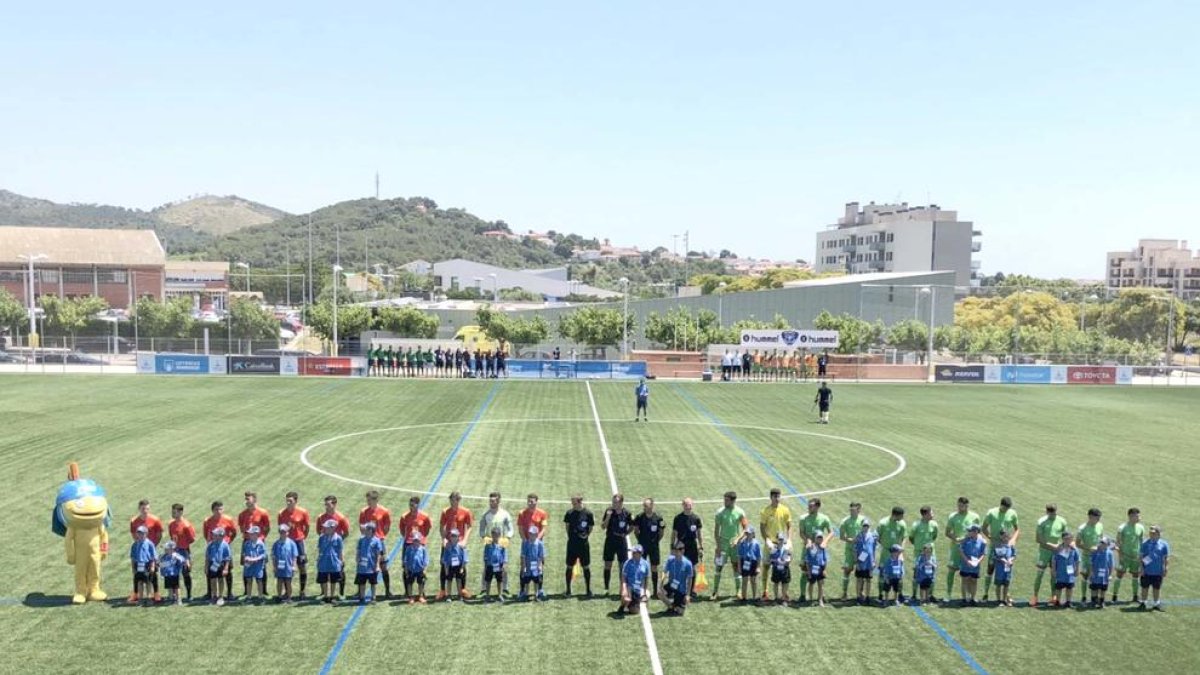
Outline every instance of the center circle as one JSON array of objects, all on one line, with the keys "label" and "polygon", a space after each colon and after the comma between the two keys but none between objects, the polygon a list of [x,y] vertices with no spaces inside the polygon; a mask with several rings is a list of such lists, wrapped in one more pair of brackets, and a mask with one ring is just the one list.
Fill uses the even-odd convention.
[{"label": "center circle", "polygon": [[[874,485],[893,478],[903,472],[907,466],[906,460],[900,453],[878,444],[838,435],[800,430],[748,425],[739,425],[697,421],[656,420],[653,425],[676,425],[712,427],[717,429],[758,431],[819,438],[855,444],[887,455],[896,460],[896,466],[889,473],[853,484],[815,490],[785,493],[784,498],[805,499],[816,496],[848,491]],[[333,479],[376,489],[446,498],[449,493],[385,484],[342,475],[320,467],[311,460],[310,454],[320,447],[340,441],[364,436],[414,430],[436,430],[470,426],[473,422],[463,421],[428,423],[371,429],[342,434],[314,442],[301,450],[298,460],[308,469]],[[544,418],[489,420],[476,420],[475,425],[512,424],[595,423],[594,418]],[[722,504],[722,497],[708,499],[694,499],[695,504]],[[486,502],[487,495],[462,494],[463,499]],[[541,504],[566,505],[570,500],[540,499]],[[769,497],[740,497],[739,502],[767,501]],[[589,505],[608,505],[608,500],[584,500]],[[626,420],[600,420],[601,424],[618,424]]]}]

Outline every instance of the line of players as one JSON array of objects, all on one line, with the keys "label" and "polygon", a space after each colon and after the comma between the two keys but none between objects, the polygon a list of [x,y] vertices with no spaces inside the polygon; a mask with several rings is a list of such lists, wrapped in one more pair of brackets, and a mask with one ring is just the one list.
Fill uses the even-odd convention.
[{"label": "line of players", "polygon": [[439,346],[435,349],[413,347],[393,349],[391,345],[384,347],[377,344],[368,349],[369,375],[379,377],[494,378],[507,376],[507,356],[502,349],[470,351],[461,347],[454,349]]},{"label": "line of players", "polygon": [[[976,605],[979,577],[984,579],[983,602],[987,604],[993,583],[998,606],[1013,606],[1010,590],[1021,532],[1020,521],[1007,496],[981,518],[962,496],[942,527],[929,506],[921,506],[919,519],[907,524],[900,506],[874,527],[855,501],[837,528],[823,512],[820,499],[810,499],[793,535],[793,519],[779,489],[772,489],[756,530],[729,491],[715,515],[712,600],[718,600],[724,568],[732,569],[735,601],[769,603],[768,582],[773,586],[775,603],[789,604],[793,556],[799,555],[800,603],[826,604],[825,585],[830,564],[829,543],[843,541],[841,601],[869,604],[873,577],[878,573],[877,600],[882,605],[905,603],[903,584],[908,577],[912,602],[938,602],[933,593],[940,567],[934,548],[939,537],[951,540],[945,578],[946,602],[952,597],[955,577],[961,579],[962,605]],[[661,544],[668,530],[651,497],[645,499],[637,516],[625,508],[623,495],[616,494],[598,522],[577,494],[562,519],[566,539],[565,596],[570,596],[577,577],[582,577],[585,596],[592,597],[591,538],[597,527],[605,533],[602,552],[604,593],[608,595],[615,567],[622,611],[633,612],[654,594],[666,603],[669,611],[680,613],[696,598],[697,577],[703,577],[704,526],[689,497],[671,522],[668,560],[662,565]],[[1106,537],[1099,509],[1088,509],[1087,520],[1074,533],[1052,503],[1036,524],[1036,574],[1030,606],[1037,607],[1045,573],[1051,573],[1051,606],[1071,607],[1076,585],[1090,590],[1091,606],[1103,609],[1109,588],[1116,603],[1124,576],[1132,576],[1131,600],[1141,607],[1162,610],[1160,589],[1170,567],[1170,549],[1158,526],[1144,527],[1138,508],[1130,508],[1114,539]],[[289,491],[277,519],[278,540],[268,546],[272,518],[250,491],[235,522],[216,501],[203,525],[208,600],[217,606],[233,599],[231,543],[242,533],[241,556],[244,598],[251,601],[267,597],[267,569],[275,571],[277,600],[290,603],[297,580],[299,599],[306,598],[310,513],[298,505],[298,494]],[[405,595],[410,604],[426,604],[427,571],[431,563],[427,543],[434,524],[415,495],[397,525],[403,541],[389,554],[385,543],[392,528],[391,513],[379,504],[379,493],[370,491],[358,517],[360,537],[351,550],[359,603],[379,597],[374,588],[382,580],[385,598],[393,597],[388,562],[400,554]],[[515,519],[501,506],[501,494],[492,492],[477,531],[483,545],[480,595],[489,601],[509,599],[509,543],[519,535],[519,600],[545,600],[546,545],[549,517],[533,493]],[[143,499],[130,523],[134,590],[128,601],[160,600],[158,574],[174,603],[181,604],[180,580],[192,600],[192,549],[197,534],[179,504],[174,504],[162,553],[157,550],[165,528]],[[437,600],[468,599],[468,545],[476,520],[455,491],[438,519],[441,547]],[[345,594],[348,519],[337,510],[337,497],[329,495],[318,515],[317,576],[322,601],[333,603]],[[904,549],[912,546],[913,564],[909,568]],[[852,574],[856,596],[848,597]],[[793,552],[794,535],[803,551]]]},{"label": "line of players", "polygon": [[726,350],[721,359],[721,381],[751,381],[770,382],[807,380],[812,377],[823,378],[827,377],[829,359],[828,350],[818,354],[805,350],[783,351],[776,349],[770,351],[746,350],[738,352]]}]

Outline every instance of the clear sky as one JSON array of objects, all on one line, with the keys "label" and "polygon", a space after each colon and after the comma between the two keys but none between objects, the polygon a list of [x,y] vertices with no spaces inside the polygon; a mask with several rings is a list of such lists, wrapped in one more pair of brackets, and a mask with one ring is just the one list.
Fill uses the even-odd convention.
[{"label": "clear sky", "polygon": [[847,201],[937,202],[983,229],[983,270],[1100,279],[1106,251],[1132,248],[1139,237],[1185,238],[1200,247],[1200,222],[1187,205],[1200,194],[1200,4],[1183,2],[998,3],[902,3],[558,2],[18,3],[4,9],[0,32],[0,188],[59,201],[98,202],[146,208],[199,193],[236,194],[297,213],[373,193],[375,170],[382,175],[382,196],[422,196],[524,229],[572,231],[647,247],[671,244],[671,235],[690,230],[693,249],[730,249],[741,255],[813,259],[815,232],[836,219]]}]

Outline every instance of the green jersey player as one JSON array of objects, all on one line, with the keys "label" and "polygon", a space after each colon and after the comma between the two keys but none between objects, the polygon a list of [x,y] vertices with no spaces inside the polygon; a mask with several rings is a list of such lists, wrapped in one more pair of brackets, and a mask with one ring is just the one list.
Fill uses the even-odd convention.
[{"label": "green jersey player", "polygon": [[[1069,527],[1065,519],[1057,514],[1057,508],[1055,504],[1046,504],[1046,515],[1037,521],[1036,536],[1038,546],[1037,571],[1034,584],[1034,591],[1030,603],[1030,607],[1038,607],[1038,598],[1046,568],[1050,565],[1061,542],[1063,534],[1068,531]],[[1057,594],[1053,598],[1057,602]]]},{"label": "green jersey player", "polygon": [[[1001,499],[999,507],[992,508],[986,514],[982,523],[982,532],[989,540],[989,551],[993,551],[998,547],[1004,544],[1002,534],[1007,532],[1008,538],[1007,546],[1015,547],[1020,534],[1018,514],[1012,507],[1012,501],[1011,497],[1006,496]],[[990,589],[994,576],[996,560],[990,552],[988,558],[987,574],[984,583],[983,602],[987,602]]]},{"label": "green jersey player", "polygon": [[1099,547],[1100,542],[1104,535],[1103,526],[1101,519],[1102,514],[1099,508],[1093,507],[1087,511],[1087,521],[1078,528],[1075,539],[1077,548],[1080,554],[1081,564],[1081,573],[1078,578],[1086,590],[1091,574],[1091,556]]},{"label": "green jersey player", "polygon": [[981,519],[977,513],[969,509],[969,499],[964,496],[960,496],[957,501],[957,511],[948,518],[945,529],[945,534],[951,543],[948,569],[946,579],[946,599],[952,598],[954,580],[962,566],[961,544],[966,538],[971,525],[981,525]]},{"label": "green jersey player", "polygon": [[849,506],[849,516],[842,520],[838,529],[838,536],[844,544],[844,556],[842,570],[842,593],[841,600],[845,601],[847,597],[850,575],[854,569],[856,560],[855,549],[855,540],[859,533],[865,519],[861,514],[861,502],[851,502]]},{"label": "green jersey player", "polygon": [[1117,532],[1118,561],[1117,566],[1117,578],[1114,583],[1112,594],[1112,602],[1116,603],[1120,586],[1126,573],[1130,573],[1133,578],[1133,593],[1132,600],[1136,602],[1138,583],[1141,574],[1140,563],[1140,548],[1147,535],[1145,527],[1140,521],[1140,510],[1136,507],[1131,507],[1127,513],[1127,521],[1119,526]]},{"label": "green jersey player", "polygon": [[[818,498],[813,498],[807,503],[808,513],[800,522],[800,530],[805,550],[812,542],[822,549],[827,547],[828,542],[832,540],[833,522],[827,515],[820,512],[822,501]],[[803,564],[806,574],[802,575],[800,601],[806,601],[808,583],[807,564]],[[819,534],[821,538],[817,540]]]},{"label": "green jersey player", "polygon": [[[877,527],[878,537],[879,564],[880,568],[888,558],[893,545],[903,546],[909,535],[908,526],[904,519],[905,509],[900,506],[894,506],[891,512],[891,517],[881,522]],[[878,582],[878,594],[881,604],[885,597],[886,576],[880,572]],[[904,601],[902,593],[897,592],[898,600]]]},{"label": "green jersey player", "polygon": [[714,533],[717,547],[714,560],[715,568],[712,596],[713,600],[717,598],[723,568],[728,564],[732,566],[735,582],[735,589],[740,588],[741,582],[739,562],[737,558],[737,545],[748,523],[744,510],[736,505],[737,493],[729,490],[724,496],[724,506],[716,513]]},{"label": "green jersey player", "polygon": [[932,546],[939,535],[939,526],[929,505],[924,505],[919,508],[921,518],[911,525],[908,538],[913,546],[914,552],[912,560],[914,561],[911,597],[917,599],[917,567],[915,563],[926,545]]}]

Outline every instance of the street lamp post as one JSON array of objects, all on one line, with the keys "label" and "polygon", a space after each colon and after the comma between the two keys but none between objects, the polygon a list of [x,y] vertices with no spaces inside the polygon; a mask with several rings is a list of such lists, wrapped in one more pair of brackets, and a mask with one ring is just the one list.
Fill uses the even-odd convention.
[{"label": "street lamp post", "polygon": [[498,279],[496,273],[490,273],[489,276],[491,278],[493,289],[493,303],[498,303]]},{"label": "street lamp post", "polygon": [[38,334],[36,320],[36,307],[34,262],[48,259],[47,254],[19,254],[17,258],[28,262],[28,295],[29,333],[29,347],[37,348]]},{"label": "street lamp post", "polygon": [[246,269],[246,293],[249,294],[250,292],[250,264],[243,262],[237,262],[235,266]]},{"label": "street lamp post", "polygon": [[929,295],[929,321],[927,335],[927,378],[929,382],[934,382],[935,378],[933,358],[934,340],[934,319],[935,299],[936,289],[931,286],[926,286],[921,288],[921,295]]},{"label": "street lamp post", "polygon": [[723,281],[718,284],[719,322],[719,328],[723,329],[723,298],[724,290],[727,285],[728,284]]},{"label": "street lamp post", "polygon": [[338,290],[339,282],[338,277],[344,269],[340,265],[335,264],[332,268],[333,274],[333,287],[332,324],[333,342],[331,352],[332,356],[338,356]]},{"label": "street lamp post", "polygon": [[624,307],[623,312],[622,339],[622,350],[621,352],[623,360],[628,360],[628,322],[629,300],[629,279],[622,276],[619,280],[623,288],[623,303]]}]

